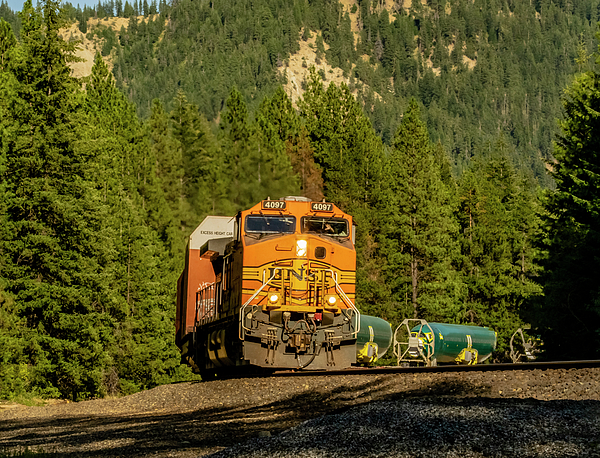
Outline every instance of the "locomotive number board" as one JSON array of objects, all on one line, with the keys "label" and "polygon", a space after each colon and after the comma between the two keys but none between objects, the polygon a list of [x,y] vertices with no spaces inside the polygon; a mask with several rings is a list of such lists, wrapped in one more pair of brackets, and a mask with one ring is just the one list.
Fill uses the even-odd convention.
[{"label": "locomotive number board", "polygon": [[333,210],[333,204],[331,203],[319,202],[312,202],[311,205],[311,211],[320,212],[332,212]]},{"label": "locomotive number board", "polygon": [[286,202],[284,201],[267,200],[263,200],[262,203],[262,209],[273,210],[285,210],[286,208]]}]

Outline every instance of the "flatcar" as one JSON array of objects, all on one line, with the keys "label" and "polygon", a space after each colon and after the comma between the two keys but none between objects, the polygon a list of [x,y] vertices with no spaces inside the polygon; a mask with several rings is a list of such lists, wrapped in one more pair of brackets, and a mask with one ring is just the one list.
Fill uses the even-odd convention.
[{"label": "flatcar", "polygon": [[302,197],[287,197],[280,200],[264,200],[234,217],[207,217],[191,235],[187,246],[185,267],[178,281],[176,325],[176,342],[181,351],[182,359],[197,372],[204,375],[234,371],[238,373],[248,368],[274,370],[298,368],[323,369],[341,369],[357,363],[357,337],[360,331],[361,317],[355,303],[355,227],[352,217],[329,202],[314,202]]},{"label": "flatcar", "polygon": [[465,364],[472,365],[484,362],[491,356],[497,345],[497,333],[487,327],[429,322],[423,319],[405,319],[395,331],[394,336],[393,350],[398,359],[398,364],[435,366],[439,364]]}]

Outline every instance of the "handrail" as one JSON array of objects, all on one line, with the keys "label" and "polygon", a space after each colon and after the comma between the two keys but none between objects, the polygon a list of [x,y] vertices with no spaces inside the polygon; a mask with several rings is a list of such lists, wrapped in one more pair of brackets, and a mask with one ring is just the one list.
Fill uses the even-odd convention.
[{"label": "handrail", "polygon": [[[277,274],[281,272],[282,285],[283,289],[282,293],[285,292],[283,271],[286,269],[281,267],[278,268],[273,268],[273,275],[265,282],[264,270],[263,273],[263,283],[259,289],[240,307],[239,318],[239,336],[240,340],[244,340],[243,337],[244,331],[250,331],[250,328],[246,327],[244,323],[244,315],[246,312],[247,307],[251,305],[251,303],[270,282],[274,280]],[[329,272],[334,283],[336,292],[349,307],[352,311],[355,319],[353,335],[353,336],[357,335],[360,330],[360,312],[340,286],[337,279],[337,273],[330,269],[324,269],[320,271],[325,274]],[[324,277],[322,281],[326,281]]]},{"label": "handrail", "polygon": [[244,318],[245,309],[251,302],[263,289],[266,286],[274,279],[278,271],[279,271],[283,268],[273,268],[273,274],[267,282],[263,283],[261,287],[240,307],[239,318],[240,327],[239,332],[239,336],[240,340],[243,340],[242,331],[245,330],[251,330],[245,327],[243,323],[244,323],[243,316]]},{"label": "handrail", "polygon": [[355,312],[356,316],[356,325],[355,327],[356,331],[352,333],[357,335],[360,330],[360,313],[359,311],[346,294],[342,289],[337,280],[337,273],[330,270],[326,271],[331,272],[333,280],[335,284],[336,290],[340,296],[351,308]]}]

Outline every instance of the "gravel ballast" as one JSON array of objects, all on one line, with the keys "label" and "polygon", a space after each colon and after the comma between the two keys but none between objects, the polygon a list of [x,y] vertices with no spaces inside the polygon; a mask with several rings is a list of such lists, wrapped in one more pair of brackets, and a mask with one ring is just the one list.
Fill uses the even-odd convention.
[{"label": "gravel ballast", "polygon": [[62,402],[40,407],[0,405],[0,452],[13,453],[27,448],[51,453],[56,456],[101,457],[199,457],[333,457],[352,456],[375,457],[527,457],[600,456],[600,368],[533,370],[486,372],[313,376],[256,378],[167,385],[126,397],[71,403]]},{"label": "gravel ballast", "polygon": [[252,440],[211,455],[212,458],[244,457],[250,458],[273,457],[323,458],[346,457],[583,457],[600,457],[600,402],[584,403],[577,401],[541,401],[458,399],[439,398],[434,399],[373,402],[336,415],[326,415],[310,420],[275,437]]}]

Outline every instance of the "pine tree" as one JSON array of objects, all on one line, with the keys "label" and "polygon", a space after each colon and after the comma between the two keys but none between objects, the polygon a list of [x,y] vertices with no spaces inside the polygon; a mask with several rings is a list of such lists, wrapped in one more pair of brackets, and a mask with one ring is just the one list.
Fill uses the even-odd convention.
[{"label": "pine tree", "polygon": [[314,162],[314,154],[307,137],[308,133],[305,127],[300,127],[300,119],[292,105],[291,101],[283,89],[279,86],[272,98],[265,97],[259,107],[256,117],[257,126],[266,142],[274,149],[285,149],[291,163],[293,171],[300,179],[300,188],[303,195],[317,201],[323,200],[323,181],[320,170]]},{"label": "pine tree", "polygon": [[272,98],[266,97],[262,100],[258,110],[257,119],[259,126],[267,136],[270,142],[276,141],[270,137],[276,138],[282,142],[295,137],[299,134],[300,120],[298,115],[293,107],[292,102],[280,85],[275,92]]},{"label": "pine tree", "polygon": [[564,117],[560,124],[561,132],[557,139],[554,153],[557,161],[552,174],[556,182],[556,190],[547,194],[545,201],[544,227],[546,234],[542,244],[546,254],[543,260],[544,273],[543,280],[545,297],[538,315],[538,322],[543,329],[543,339],[550,358],[578,359],[597,358],[600,353],[600,287],[598,281],[600,274],[600,194],[599,190],[600,164],[597,145],[600,141],[600,74],[596,69],[577,75],[565,92],[563,100]]},{"label": "pine tree", "polygon": [[17,12],[12,10],[8,3],[4,0],[0,2],[0,18],[4,19],[8,23],[12,29],[14,34],[18,36],[19,30],[20,32],[21,24],[20,19]]},{"label": "pine tree", "polygon": [[2,180],[5,184],[6,226],[0,249],[5,261],[0,267],[0,276],[6,279],[6,289],[15,300],[15,314],[24,320],[28,329],[26,359],[33,369],[32,386],[41,393],[76,398],[98,395],[101,391],[102,371],[109,357],[105,349],[112,338],[110,331],[110,318],[104,310],[108,300],[98,287],[102,280],[100,261],[105,254],[100,218],[102,205],[97,194],[91,190],[87,164],[93,157],[75,148],[79,130],[75,114],[78,110],[79,88],[66,64],[75,46],[63,41],[58,34],[61,24],[57,2],[46,0],[42,12],[37,12],[27,0],[21,13],[22,27],[20,51],[10,63],[10,70],[14,79],[14,91],[8,113],[10,124],[4,131],[3,142],[6,160]]},{"label": "pine tree", "polygon": [[375,134],[369,121],[347,86],[343,84],[339,87],[332,83],[325,92],[322,82],[313,67],[310,71],[308,87],[299,106],[310,136],[311,144],[315,151],[315,161],[323,169],[326,198],[335,202],[347,211],[362,209],[367,212],[377,198],[382,161],[382,146],[380,140]]},{"label": "pine tree", "polygon": [[16,47],[17,41],[11,28],[9,24],[2,18],[0,18],[0,72],[4,72],[7,68],[9,62],[10,56],[10,51]]},{"label": "pine tree", "polygon": [[314,201],[321,201],[324,197],[324,184],[321,170],[316,164],[314,160],[314,152],[310,144],[308,132],[304,126],[302,126],[298,135],[285,141],[285,147],[293,169],[300,181],[300,188],[303,196],[307,197]]},{"label": "pine tree", "polygon": [[[30,380],[31,376],[25,353],[27,344],[24,332],[24,320],[20,316],[13,297],[7,290],[9,283],[4,277],[3,268],[9,255],[3,248],[0,242],[0,398],[10,398],[31,390]],[[9,198],[6,180],[5,181],[7,162],[6,151],[12,120],[7,113],[14,96],[12,90],[15,83],[14,78],[9,69],[12,53],[16,49],[17,42],[8,23],[0,18],[0,190],[0,241],[7,240],[10,236],[9,222],[7,213],[8,209],[7,205]]]},{"label": "pine tree", "polygon": [[476,161],[464,174],[460,181],[458,214],[462,235],[462,272],[467,288],[467,297],[461,312],[462,320],[490,327],[498,333],[498,349],[500,353],[508,350],[509,339],[514,331],[526,323],[530,301],[541,292],[536,280],[538,272],[533,243],[539,229],[539,220],[537,216],[537,199],[530,183],[517,173],[502,148],[505,144],[500,138],[491,157],[485,160]]},{"label": "pine tree", "polygon": [[[173,155],[177,153],[179,146],[173,136],[170,117],[159,100],[154,100],[150,118],[146,121],[145,130],[150,144],[143,162],[149,171],[143,175],[150,177],[156,177],[156,179],[146,180],[143,187],[144,205],[150,225],[156,230],[171,253],[180,253],[183,246],[181,227],[174,215],[173,202],[168,201],[171,194],[170,188],[172,181],[170,172]],[[145,200],[149,201],[147,206]]]},{"label": "pine tree", "polygon": [[377,241],[379,229],[379,217],[376,210],[382,191],[381,181],[383,158],[383,150],[381,141],[376,135],[368,119],[364,114],[361,107],[345,84],[338,87],[332,83],[325,92],[321,80],[313,67],[310,71],[307,89],[299,105],[300,111],[305,122],[316,163],[322,169],[326,199],[335,203],[346,212],[352,214],[359,227],[356,243],[357,257],[357,303],[363,312],[379,309],[382,298],[380,294],[383,278],[381,271],[381,261]]},{"label": "pine tree", "polygon": [[455,322],[459,322],[458,310],[463,299],[464,289],[461,279],[451,262],[457,258],[457,226],[452,213],[452,202],[450,192],[441,180],[441,165],[435,163],[435,156],[429,142],[429,135],[425,125],[421,120],[418,106],[414,98],[410,103],[394,140],[394,145],[386,166],[383,206],[385,211],[384,218],[383,241],[387,255],[386,276],[393,300],[399,308],[400,319],[408,317]]},{"label": "pine tree", "polygon": [[180,205],[182,209],[182,221],[185,221],[184,232],[187,236],[207,214],[231,214],[231,207],[226,201],[228,177],[224,165],[221,152],[217,140],[213,134],[206,118],[200,114],[196,105],[189,103],[183,91],[179,91],[173,103],[174,107],[171,113],[171,123],[172,135],[178,146],[178,152],[176,157],[181,157],[181,165],[182,173]]},{"label": "pine tree", "polygon": [[222,128],[224,135],[223,148],[226,152],[225,161],[231,180],[229,185],[230,199],[237,209],[246,208],[258,201],[269,197],[273,199],[288,195],[298,194],[298,185],[288,157],[281,143],[272,142],[272,136],[264,135],[264,131],[249,122],[246,104],[241,94],[237,89],[233,88],[227,101],[227,109],[224,114],[224,121]]},{"label": "pine tree", "polygon": [[[162,147],[155,150],[157,165],[157,172],[160,179],[165,198],[178,227],[183,235],[185,232],[185,207],[187,204],[184,193],[184,179],[183,148],[180,141],[177,140],[173,132],[171,121],[163,109],[162,104],[155,103],[153,107],[153,114],[152,119],[158,129],[163,132],[167,131],[169,137],[169,148]],[[179,102],[185,104],[185,96],[181,92]],[[157,147],[157,142],[153,146]],[[178,114],[175,112],[174,117]],[[177,101],[175,102],[177,108]]]},{"label": "pine tree", "polygon": [[142,139],[142,127],[137,118],[134,108],[116,88],[113,79],[99,54],[97,54],[85,100],[91,147],[98,147],[98,169],[99,187],[108,208],[108,216],[103,220],[105,233],[112,234],[112,256],[109,267],[113,278],[106,278],[105,283],[113,293],[113,307],[110,311],[115,323],[116,342],[111,348],[111,365],[107,367],[104,376],[105,389],[128,393],[169,381],[179,370],[177,351],[173,344],[174,311],[172,305],[177,273],[182,262],[182,236],[174,238],[172,228],[162,218],[169,221],[173,219],[168,212],[164,213],[165,201],[155,167],[156,159],[147,142]]},{"label": "pine tree", "polygon": [[126,0],[123,12],[123,17],[128,18],[130,18],[136,15],[134,9],[127,0]]}]

